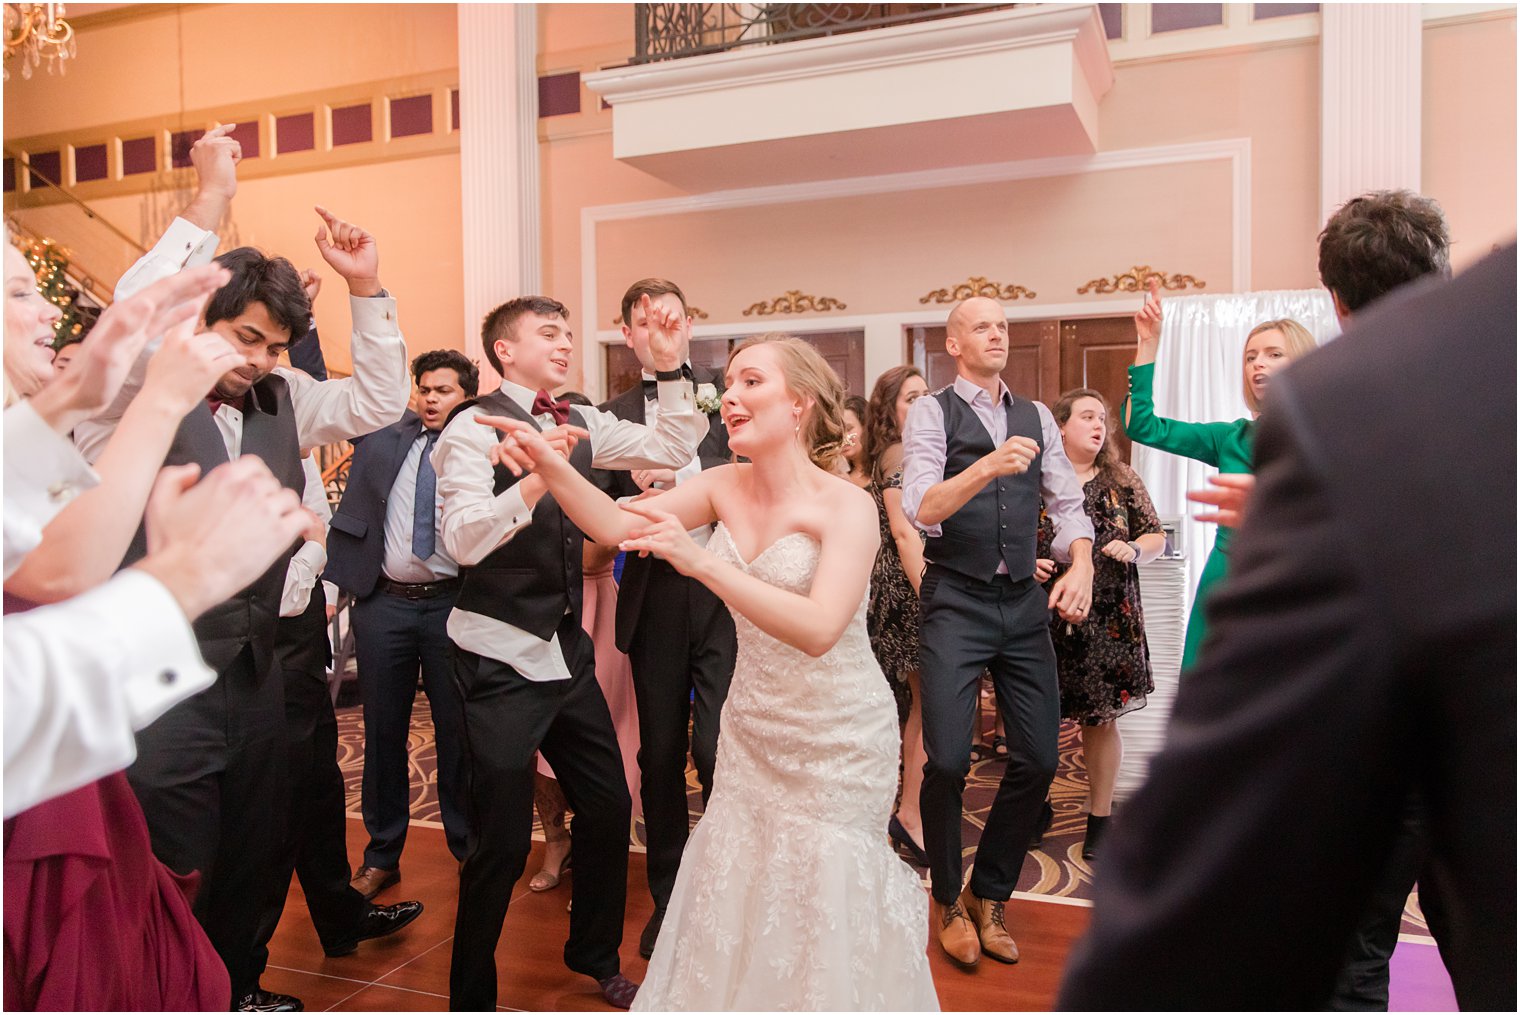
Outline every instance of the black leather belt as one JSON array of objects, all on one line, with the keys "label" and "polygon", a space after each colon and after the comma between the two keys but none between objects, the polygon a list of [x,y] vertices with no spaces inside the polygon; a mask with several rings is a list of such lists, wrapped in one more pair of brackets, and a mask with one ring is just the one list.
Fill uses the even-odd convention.
[{"label": "black leather belt", "polygon": [[455,593],[461,582],[460,577],[455,577],[427,583],[404,583],[396,582],[382,576],[377,580],[377,588],[388,594],[411,600],[431,599]]}]

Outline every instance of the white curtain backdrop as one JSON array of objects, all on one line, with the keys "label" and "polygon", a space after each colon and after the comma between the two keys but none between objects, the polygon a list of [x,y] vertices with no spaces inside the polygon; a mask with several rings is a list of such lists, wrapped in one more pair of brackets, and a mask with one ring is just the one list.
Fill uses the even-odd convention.
[{"label": "white curtain backdrop", "polygon": [[[1321,344],[1340,334],[1331,298],[1324,289],[1164,297],[1162,334],[1155,370],[1154,395],[1157,415],[1189,422],[1231,421],[1250,415],[1242,391],[1242,358],[1247,335],[1255,325],[1271,319],[1292,318],[1306,327]],[[1181,518],[1178,531],[1187,577],[1184,610],[1190,610],[1202,566],[1214,542],[1216,526],[1192,521],[1193,514],[1206,509],[1185,500],[1186,492],[1207,488],[1207,478],[1218,470],[1182,457],[1135,445],[1132,460],[1162,518]]]}]

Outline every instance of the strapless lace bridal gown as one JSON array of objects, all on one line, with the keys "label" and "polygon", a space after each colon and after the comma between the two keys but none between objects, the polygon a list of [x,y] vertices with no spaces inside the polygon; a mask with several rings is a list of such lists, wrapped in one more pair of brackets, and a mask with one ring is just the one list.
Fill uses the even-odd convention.
[{"label": "strapless lace bridal gown", "polygon": [[[885,831],[895,798],[900,742],[894,700],[870,649],[863,599],[837,644],[817,660],[771,637],[737,614],[738,662],[722,715],[713,791],[705,812],[687,845],[654,954],[634,1010],[937,1010],[938,1004],[927,961],[928,899],[915,873],[890,848]],[[788,534],[745,562],[720,522],[709,545],[715,554],[773,586],[804,594],[809,590],[819,558],[818,542],[804,533]]]}]

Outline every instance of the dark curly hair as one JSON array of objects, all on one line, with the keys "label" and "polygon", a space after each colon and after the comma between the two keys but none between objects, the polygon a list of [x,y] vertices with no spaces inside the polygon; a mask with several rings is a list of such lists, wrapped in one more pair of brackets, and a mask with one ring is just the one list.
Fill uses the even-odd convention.
[{"label": "dark curly hair", "polygon": [[902,437],[896,418],[896,404],[903,385],[912,377],[923,378],[923,374],[916,366],[901,365],[887,370],[878,377],[869,400],[866,416],[863,420],[865,432],[862,467],[873,480],[881,482],[885,477],[878,474],[881,460],[887,449],[901,441]]},{"label": "dark curly hair", "polygon": [[1348,314],[1357,312],[1394,289],[1428,274],[1450,277],[1449,238],[1444,216],[1437,202],[1407,190],[1373,191],[1348,201],[1332,215],[1319,236],[1318,270],[1323,284],[1332,292]]},{"label": "dark curly hair", "polygon": [[414,382],[420,385],[423,374],[440,369],[453,369],[459,381],[460,387],[467,397],[474,398],[478,393],[479,373],[477,366],[459,351],[448,349],[435,349],[420,354],[412,360],[411,368]]}]

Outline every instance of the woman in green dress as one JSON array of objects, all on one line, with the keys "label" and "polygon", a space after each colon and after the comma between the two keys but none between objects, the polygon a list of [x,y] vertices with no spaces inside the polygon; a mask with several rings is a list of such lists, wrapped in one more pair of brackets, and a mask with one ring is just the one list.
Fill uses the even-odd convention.
[{"label": "woman in green dress", "polygon": [[[1271,320],[1258,325],[1249,334],[1243,356],[1242,378],[1244,398],[1253,416],[1229,422],[1189,423],[1156,416],[1153,401],[1154,364],[1161,337],[1162,315],[1158,282],[1153,276],[1145,306],[1134,316],[1137,332],[1137,356],[1129,372],[1130,391],[1125,410],[1125,430],[1131,441],[1205,463],[1225,474],[1249,474],[1251,470],[1255,420],[1271,373],[1317,347],[1311,332],[1292,319]],[[1231,528],[1220,525],[1214,547],[1205,564],[1188,622],[1182,662],[1184,672],[1196,659],[1205,636],[1204,605],[1210,590],[1226,576]]]}]

